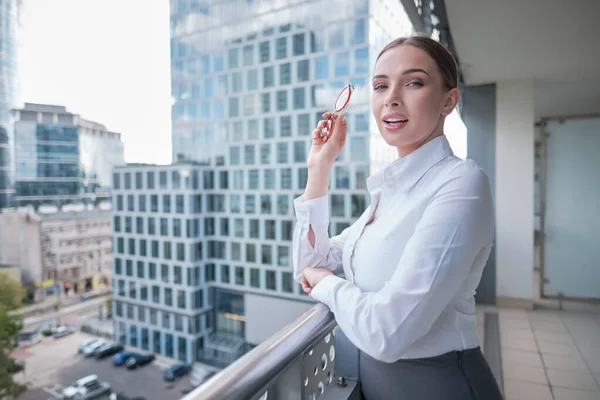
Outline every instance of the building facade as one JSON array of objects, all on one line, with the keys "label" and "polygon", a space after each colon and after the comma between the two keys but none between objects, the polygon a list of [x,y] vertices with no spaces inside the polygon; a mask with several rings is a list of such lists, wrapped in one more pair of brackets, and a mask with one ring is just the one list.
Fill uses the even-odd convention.
[{"label": "building facade", "polygon": [[8,264],[20,267],[22,282],[34,296],[35,300],[40,300],[49,295],[66,294],[81,294],[94,289],[104,289],[110,286],[112,270],[112,232],[110,211],[61,212],[50,214],[37,214],[29,210],[6,210],[0,214],[0,264]]},{"label": "building facade", "polygon": [[[348,121],[348,141],[331,175],[331,236],[341,232],[357,218],[369,204],[365,178],[396,156],[380,137],[370,116],[369,89],[374,56],[391,39],[413,29],[399,1],[263,1],[232,0],[213,2],[171,0],[171,44],[173,165],[166,167],[133,166],[115,170],[113,192],[114,226],[129,227],[129,231],[115,231],[116,330],[122,342],[189,362],[200,361],[228,364],[281,328],[313,305],[292,277],[291,244],[294,224],[293,201],[303,193],[307,179],[306,159],[311,145],[311,133],[325,111],[332,111],[338,92],[350,83],[356,88],[345,114]],[[176,276],[184,277],[186,272],[199,279],[185,279],[192,287],[171,285]],[[184,308],[178,309],[172,290],[182,290]],[[177,259],[174,249],[182,243],[185,260]],[[182,195],[183,215],[173,210]],[[203,249],[199,256],[192,249]]]},{"label": "building facade", "polygon": [[12,148],[14,139],[13,122],[11,112],[18,102],[18,37],[21,0],[2,0],[0,4],[0,129],[0,209],[11,206],[15,192],[14,187],[14,157]]},{"label": "building facade", "polygon": [[74,203],[93,204],[109,200],[110,176],[113,166],[124,164],[123,144],[118,133],[110,132],[101,124],[85,120],[67,111],[65,107],[27,103],[24,108],[15,110],[16,189],[15,204],[19,206],[32,205],[36,208],[43,205],[61,206]]}]

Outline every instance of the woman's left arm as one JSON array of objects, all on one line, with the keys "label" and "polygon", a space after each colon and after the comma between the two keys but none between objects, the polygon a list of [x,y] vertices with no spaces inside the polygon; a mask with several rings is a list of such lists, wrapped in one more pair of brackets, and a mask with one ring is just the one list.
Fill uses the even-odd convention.
[{"label": "woman's left arm", "polygon": [[463,168],[459,175],[448,180],[428,204],[421,219],[407,244],[393,276],[378,292],[364,293],[350,282],[335,276],[327,276],[314,286],[311,296],[329,306],[342,330],[352,343],[376,359],[387,362],[397,361],[414,342],[425,335],[459,291],[476,259],[487,260],[493,241],[493,207],[488,178],[479,168]]}]

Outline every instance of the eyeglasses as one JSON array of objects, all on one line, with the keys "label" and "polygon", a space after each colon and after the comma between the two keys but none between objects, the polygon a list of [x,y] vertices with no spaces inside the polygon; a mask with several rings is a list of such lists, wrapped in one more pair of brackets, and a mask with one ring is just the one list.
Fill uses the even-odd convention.
[{"label": "eyeglasses", "polygon": [[[354,90],[354,85],[347,85],[339,94],[334,105],[334,111],[332,114],[343,114],[344,110],[349,103],[351,97]],[[325,125],[321,130],[321,139],[326,142],[334,128],[334,119],[333,115],[331,115]]]}]

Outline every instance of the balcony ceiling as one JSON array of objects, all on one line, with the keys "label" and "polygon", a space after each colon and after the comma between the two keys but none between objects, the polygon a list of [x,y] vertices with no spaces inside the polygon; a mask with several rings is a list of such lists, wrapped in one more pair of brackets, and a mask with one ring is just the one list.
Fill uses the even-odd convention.
[{"label": "balcony ceiling", "polygon": [[598,38],[598,24],[600,16],[600,0],[445,0],[448,22],[467,85],[477,85],[506,80],[531,79],[549,84],[590,78],[600,81],[600,42]]}]

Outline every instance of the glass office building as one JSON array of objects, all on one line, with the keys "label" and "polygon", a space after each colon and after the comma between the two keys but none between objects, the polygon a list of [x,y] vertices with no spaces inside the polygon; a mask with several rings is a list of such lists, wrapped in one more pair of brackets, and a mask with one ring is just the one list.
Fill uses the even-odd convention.
[{"label": "glass office building", "polygon": [[[399,1],[366,1],[229,0],[225,1],[173,0],[171,4],[171,43],[173,166],[157,168],[165,171],[164,187],[159,180],[147,194],[130,188],[114,189],[114,195],[131,198],[132,210],[115,211],[114,218],[140,219],[140,224],[164,225],[165,237],[155,237],[151,234],[115,233],[116,249],[120,240],[156,241],[157,249],[172,248],[174,227],[187,225],[170,211],[176,189],[171,186],[173,168],[193,165],[199,178],[191,187],[197,206],[190,214],[193,239],[200,243],[205,252],[188,267],[199,268],[198,288],[204,290],[202,308],[189,314],[192,318],[201,317],[194,334],[188,335],[185,321],[178,335],[169,321],[164,329],[159,323],[147,325],[148,307],[163,309],[169,296],[159,287],[156,306],[148,298],[144,304],[127,298],[125,290],[119,307],[143,307],[143,322],[123,312],[117,319],[117,331],[125,343],[133,345],[142,334],[140,328],[155,332],[161,344],[161,354],[192,361],[209,360],[223,365],[231,362],[249,348],[258,344],[313,304],[292,278],[291,245],[294,224],[293,199],[303,194],[307,179],[306,159],[311,145],[311,134],[323,112],[331,110],[339,91],[349,83],[357,88],[345,113],[348,124],[347,145],[334,166],[331,177],[330,234],[335,235],[350,225],[368,206],[366,179],[372,171],[396,157],[394,150],[386,147],[371,119],[369,102],[372,67],[377,53],[392,38],[411,32],[412,27]],[[124,257],[134,263],[141,262],[165,265],[165,274],[172,277],[182,264],[157,252],[157,257],[144,258],[135,249]],[[160,286],[158,275],[150,281],[133,276],[122,277],[124,288],[144,286]],[[139,209],[138,193],[155,197],[157,216]],[[183,353],[165,353],[166,334],[170,343],[183,337],[188,342]],[[132,166],[118,171],[115,181],[140,173],[143,178],[149,171]]]},{"label": "glass office building", "polygon": [[11,206],[14,193],[14,160],[12,147],[14,138],[12,115],[11,111],[18,102],[18,84],[17,65],[18,47],[17,38],[19,26],[19,15],[21,4],[21,0],[0,0],[0,7],[0,209]]},{"label": "glass office building", "polygon": [[108,132],[103,125],[82,119],[78,115],[68,112],[65,107],[59,106],[26,103],[24,108],[15,110],[15,131],[16,189],[15,204],[19,206],[31,205],[37,207],[44,205],[60,206],[79,203],[88,204],[96,204],[102,201],[110,201],[111,174],[113,167],[124,164],[123,146],[118,133]]}]

